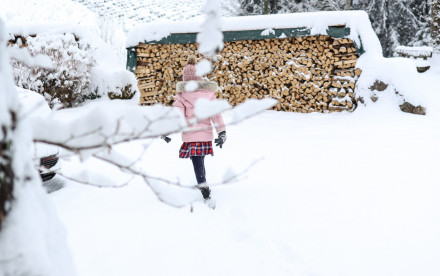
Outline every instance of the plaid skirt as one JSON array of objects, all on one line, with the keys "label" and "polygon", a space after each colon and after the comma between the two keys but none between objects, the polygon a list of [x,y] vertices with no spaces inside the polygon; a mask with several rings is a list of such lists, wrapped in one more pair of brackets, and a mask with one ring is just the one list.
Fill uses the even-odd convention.
[{"label": "plaid skirt", "polygon": [[181,147],[179,151],[179,158],[189,158],[192,156],[197,156],[214,155],[213,150],[212,144],[211,140],[206,142],[184,142]]}]

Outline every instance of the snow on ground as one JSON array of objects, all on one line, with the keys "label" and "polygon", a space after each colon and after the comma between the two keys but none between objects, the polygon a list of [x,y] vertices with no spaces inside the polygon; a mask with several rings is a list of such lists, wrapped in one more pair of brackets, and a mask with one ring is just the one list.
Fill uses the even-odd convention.
[{"label": "snow on ground", "polygon": [[[438,171],[440,160],[440,97],[435,84],[440,68],[436,66],[420,76],[433,108],[425,117],[400,112],[392,99],[381,99],[376,104],[360,108],[353,113],[301,114],[270,111],[227,129],[228,139],[223,149],[215,148],[215,156],[206,158],[208,182],[219,183],[230,169],[238,173],[255,160],[263,159],[250,169],[243,180],[238,183],[211,188],[218,207],[213,211],[199,201],[188,207],[177,209],[159,202],[146,185],[136,180],[126,187],[114,189],[100,189],[65,181],[64,188],[50,195],[66,228],[79,275],[362,275],[438,275],[440,271],[440,218],[438,214],[440,190]],[[170,145],[161,140],[137,142],[119,146],[117,151],[136,158],[145,143],[149,143],[149,148],[141,163],[151,174],[179,180],[186,185],[196,184],[190,161],[177,158],[181,135],[175,134]],[[125,177],[115,169],[91,159],[84,164],[91,170],[104,170],[107,176],[125,181]],[[173,191],[175,198],[202,198],[198,191]],[[76,160],[63,161],[63,170],[67,172],[76,164]],[[226,121],[232,120],[231,114],[225,114]]]},{"label": "snow on ground", "polygon": [[[239,172],[256,160],[260,160],[239,183],[211,188],[218,207],[213,211],[200,202],[178,209],[160,203],[145,184],[136,179],[126,186],[115,189],[100,189],[55,178],[65,187],[49,195],[65,227],[79,275],[367,275],[440,275],[440,218],[438,214],[440,190],[438,172],[440,160],[440,97],[437,81],[440,74],[440,59],[434,56],[431,69],[417,77],[418,85],[405,95],[421,93],[427,106],[428,116],[419,116],[400,112],[393,97],[381,97],[377,103],[360,108],[353,113],[301,114],[269,111],[242,123],[228,127],[228,139],[223,149],[215,149],[215,156],[206,158],[208,182],[219,182],[232,171]],[[115,147],[122,154],[136,157],[146,143],[150,146],[141,163],[152,174],[194,186],[195,181],[190,160],[178,159],[178,150],[181,144],[179,135],[173,135],[170,145],[161,140],[135,142]],[[29,22],[33,29],[49,22],[64,21],[69,11],[74,24],[89,25],[93,31],[98,32],[97,17],[70,1],[44,0],[47,10],[36,2],[19,1],[9,2],[2,0],[2,6],[9,4],[0,14],[8,22]],[[118,179],[123,183],[128,179],[114,168],[90,158],[84,165],[91,171],[102,171],[107,178]],[[198,191],[164,188],[165,193],[183,201],[202,198]],[[75,170],[79,165],[76,159],[62,161],[62,171],[67,173]],[[376,77],[392,67],[391,62],[371,73]],[[373,68],[374,62],[364,59],[365,68]],[[226,113],[225,120],[234,120],[232,114]],[[402,77],[400,87],[409,82]],[[32,21],[36,14],[42,21]],[[392,82],[399,74],[392,74]]]}]

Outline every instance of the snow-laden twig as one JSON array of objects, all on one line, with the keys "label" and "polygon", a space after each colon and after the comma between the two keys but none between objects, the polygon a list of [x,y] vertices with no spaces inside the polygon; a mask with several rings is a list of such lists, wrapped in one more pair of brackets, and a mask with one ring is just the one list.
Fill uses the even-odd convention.
[{"label": "snow-laden twig", "polygon": [[220,7],[219,0],[206,0],[205,4],[202,11],[205,15],[205,19],[201,27],[201,32],[197,36],[196,40],[199,45],[199,52],[206,56],[211,57],[215,62],[217,51],[221,51],[223,48],[223,34],[221,31],[221,20]]},{"label": "snow-laden twig", "polygon": [[75,182],[81,184],[89,186],[91,186],[99,188],[120,188],[128,186],[128,185],[134,178],[134,176],[133,176],[128,180],[121,184],[115,185],[105,185],[101,184],[93,183],[90,181],[82,180],[75,177],[69,176],[61,172],[57,172],[57,175],[67,180]]},{"label": "snow-laden twig", "polygon": [[331,10],[339,11],[340,10],[340,6],[338,2],[333,0],[328,0],[329,5],[331,8]]},{"label": "snow-laden twig", "polygon": [[[91,179],[84,180],[77,177],[67,175],[63,173],[58,173],[61,177],[71,181],[90,186],[101,188],[121,188],[126,186],[136,177],[140,177],[145,184],[150,188],[159,201],[173,207],[180,208],[188,205],[198,200],[195,200],[179,204],[171,200],[166,199],[162,194],[158,186],[153,184],[154,182],[160,185],[164,185],[176,187],[189,190],[197,190],[196,186],[183,185],[179,180],[174,181],[169,179],[152,175],[145,171],[141,166],[137,166],[138,162],[139,162],[148,148],[148,144],[134,162],[130,158],[126,158],[124,155],[111,151],[103,151],[91,155],[96,159],[117,167],[120,171],[132,176],[131,178],[121,184],[110,184],[105,185],[101,183],[94,183]],[[255,160],[242,170],[229,176],[222,181],[209,184],[210,187],[232,184],[240,181],[242,176],[246,175],[249,170],[262,160],[262,159]]]},{"label": "snow-laden twig", "polygon": [[[164,109],[161,115],[156,114],[154,120],[148,117],[150,115],[143,112],[130,116],[123,116],[118,113],[112,114],[114,106],[109,104],[107,111],[101,112],[105,107],[81,116],[74,121],[66,124],[60,124],[57,119],[51,121],[51,118],[36,118],[34,125],[40,126],[43,125],[51,126],[50,132],[45,128],[39,128],[34,129],[34,142],[42,143],[57,146],[68,150],[77,153],[88,150],[95,150],[105,148],[111,148],[112,146],[132,141],[155,138],[160,136],[178,132],[183,130],[186,126],[183,122],[182,115],[177,113],[172,108]],[[107,119],[93,124],[89,124],[97,119],[95,118],[106,117]],[[121,108],[122,112],[134,112],[126,108]]]},{"label": "snow-laden twig", "polygon": [[401,1],[396,1],[395,5],[397,5],[397,8],[404,12],[405,12],[407,21],[411,21],[417,25],[418,27],[423,26],[424,22],[423,22],[417,17],[416,17],[414,13],[409,6],[408,3],[400,2]]},{"label": "snow-laden twig", "polygon": [[[57,121],[46,117],[41,124],[51,125],[51,132],[44,131],[41,134],[39,129],[35,129],[34,142],[44,143],[57,146],[76,153],[80,153],[81,151],[96,150],[107,148],[120,144],[133,141],[158,138],[162,135],[167,135],[184,131],[205,130],[212,128],[196,126],[208,116],[203,116],[203,111],[199,115],[200,119],[195,119],[190,125],[186,124],[182,124],[182,115],[174,113],[174,111],[181,112],[171,108],[166,110],[163,114],[156,117],[154,121],[145,114],[138,114],[144,119],[139,122],[138,118],[128,117],[123,118],[116,116],[112,124],[110,118],[101,124],[88,126],[88,122],[92,120],[94,116],[100,117],[107,114],[99,114],[91,113],[77,119],[72,125],[81,125],[80,131],[76,130],[75,127],[69,127],[69,125],[57,128]],[[267,97],[266,99],[258,100],[251,99],[233,108],[233,119],[228,125],[235,125],[266,110],[276,104],[276,100]],[[197,109],[207,112],[211,112],[212,108],[212,102],[199,101],[196,105]],[[168,124],[167,128],[160,128],[159,131],[152,130],[153,125],[165,125]],[[221,112],[227,109],[219,100],[219,105],[223,105],[216,111]],[[122,125],[130,126],[132,131],[127,131]],[[136,124],[144,124],[144,127],[140,128]],[[209,117],[217,115],[210,113]],[[207,106],[204,109],[201,105]]]},{"label": "snow-laden twig", "polygon": [[40,67],[48,69],[53,69],[54,65],[50,57],[44,54],[38,54],[34,56],[32,56],[26,48],[7,48],[8,53],[10,57],[11,58],[21,62],[31,67]]}]

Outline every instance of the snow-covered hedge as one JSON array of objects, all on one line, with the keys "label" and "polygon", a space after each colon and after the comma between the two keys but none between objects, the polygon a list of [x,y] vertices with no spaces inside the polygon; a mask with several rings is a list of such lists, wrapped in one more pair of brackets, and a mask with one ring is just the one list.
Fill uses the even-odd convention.
[{"label": "snow-covered hedge", "polygon": [[81,38],[71,33],[52,32],[48,29],[34,36],[25,35],[13,36],[9,44],[12,49],[26,48],[32,57],[41,54],[49,56],[52,62],[51,68],[46,68],[27,65],[21,60],[11,59],[16,86],[35,91],[43,95],[51,106],[59,105],[63,107],[74,107],[87,100],[103,97],[122,99],[130,99],[137,93],[137,87],[135,77],[122,66],[118,67],[112,64],[109,65],[106,59],[113,59],[113,54],[106,49],[107,45],[90,35],[85,35]]},{"label": "snow-covered hedge", "polygon": [[15,81],[17,86],[35,91],[44,95],[47,101],[52,105],[60,103],[65,107],[69,107],[76,106],[91,94],[91,88],[90,73],[91,69],[95,64],[90,45],[79,39],[72,34],[40,34],[34,37],[27,37],[24,42],[22,38],[18,38],[15,44],[11,44],[13,48],[17,48],[26,46],[30,54],[34,56],[41,54],[49,56],[54,64],[52,69],[33,67],[27,65],[20,61],[12,59],[13,70]]}]

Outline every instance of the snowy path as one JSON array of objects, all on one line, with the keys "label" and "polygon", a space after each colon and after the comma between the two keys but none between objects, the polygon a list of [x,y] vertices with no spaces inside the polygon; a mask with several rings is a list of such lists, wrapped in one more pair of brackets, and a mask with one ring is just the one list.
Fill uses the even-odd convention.
[{"label": "snowy path", "polygon": [[[269,111],[258,117],[228,128],[228,139],[223,150],[216,149],[215,156],[207,158],[207,177],[210,182],[220,181],[229,166],[238,172],[256,159],[264,157],[240,183],[213,188],[213,193],[218,203],[215,212],[200,203],[194,203],[192,214],[189,207],[177,209],[159,203],[145,185],[137,183],[118,189],[101,189],[70,183],[63,189],[50,195],[68,232],[69,240],[80,275],[279,275],[426,275],[440,275],[440,241],[440,181],[438,175],[440,160],[440,124],[437,116],[418,116],[388,111],[390,107],[377,105],[367,110],[360,110],[352,114],[294,114]],[[195,182],[190,161],[177,159],[180,136],[175,134],[170,145],[158,139],[152,143],[143,162],[150,172],[173,179],[178,178],[187,185]],[[118,148],[126,154],[135,156],[140,150],[140,142]],[[90,169],[103,168],[101,164],[89,160]],[[180,195],[184,197],[199,197],[197,191]],[[109,169],[105,173],[111,177],[118,177],[118,173]]]}]

